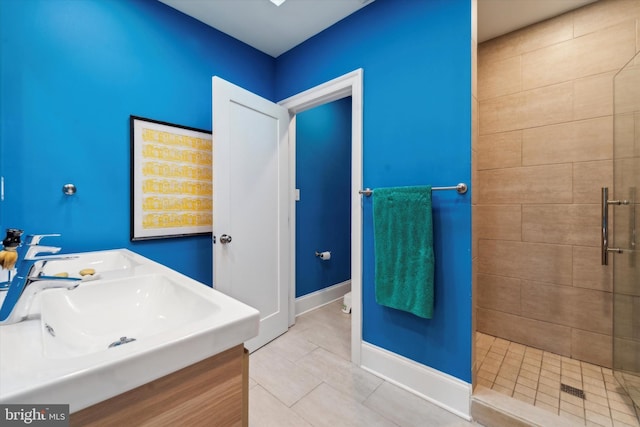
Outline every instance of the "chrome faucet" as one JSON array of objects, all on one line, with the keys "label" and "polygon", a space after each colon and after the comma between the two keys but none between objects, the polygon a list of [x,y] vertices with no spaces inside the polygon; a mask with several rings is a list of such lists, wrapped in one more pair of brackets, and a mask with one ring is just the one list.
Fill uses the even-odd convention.
[{"label": "chrome faucet", "polygon": [[43,237],[58,236],[60,234],[49,234],[47,235],[30,235],[26,237],[24,245],[20,243],[17,248],[18,256],[17,271],[14,277],[10,278],[4,301],[0,309],[0,325],[12,324],[25,320],[28,316],[35,295],[43,290],[57,288],[75,289],[80,283],[80,278],[49,276],[43,275],[43,269],[47,262],[51,260],[78,258],[74,256],[54,255],[37,256],[44,253],[55,254],[62,249],[58,247],[44,246],[38,245]]}]

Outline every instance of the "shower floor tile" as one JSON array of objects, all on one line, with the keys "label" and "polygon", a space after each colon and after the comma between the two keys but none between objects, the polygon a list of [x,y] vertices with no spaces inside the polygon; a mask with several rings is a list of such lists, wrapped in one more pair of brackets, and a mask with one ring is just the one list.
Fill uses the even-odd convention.
[{"label": "shower floor tile", "polygon": [[477,384],[522,401],[574,421],[577,425],[612,427],[640,427],[637,409],[622,387],[616,381],[610,369],[529,347],[485,334],[476,331],[475,337],[477,365]]}]

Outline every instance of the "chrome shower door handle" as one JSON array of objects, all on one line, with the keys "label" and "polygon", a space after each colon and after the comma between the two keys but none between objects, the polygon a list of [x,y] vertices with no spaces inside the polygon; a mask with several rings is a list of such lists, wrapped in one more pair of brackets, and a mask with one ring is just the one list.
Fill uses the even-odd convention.
[{"label": "chrome shower door handle", "polygon": [[601,265],[608,265],[608,187],[602,187],[601,192],[602,192],[601,197]]},{"label": "chrome shower door handle", "polygon": [[609,241],[608,228],[608,205],[629,205],[629,200],[608,200],[608,187],[602,187],[601,204],[601,265],[608,265],[608,252],[622,253],[624,251],[619,248],[608,248]]}]

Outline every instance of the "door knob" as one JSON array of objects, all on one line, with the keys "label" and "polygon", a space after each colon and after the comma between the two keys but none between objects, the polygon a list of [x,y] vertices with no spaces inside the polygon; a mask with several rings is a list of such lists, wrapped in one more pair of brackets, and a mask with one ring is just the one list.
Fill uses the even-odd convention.
[{"label": "door knob", "polygon": [[227,244],[231,242],[232,241],[232,237],[228,235],[224,234],[220,236],[220,242],[223,244]]}]

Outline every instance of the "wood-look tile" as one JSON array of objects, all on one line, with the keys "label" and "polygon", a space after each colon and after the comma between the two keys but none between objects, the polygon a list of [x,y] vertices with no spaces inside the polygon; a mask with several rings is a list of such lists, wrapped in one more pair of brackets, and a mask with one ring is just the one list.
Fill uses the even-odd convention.
[{"label": "wood-look tile", "polygon": [[624,114],[617,114],[614,119],[614,139],[615,143],[614,158],[619,159],[631,158],[637,156],[640,151],[636,133],[636,127],[638,122],[636,114],[632,113],[626,113]]},{"label": "wood-look tile", "polygon": [[341,392],[324,383],[322,383],[298,402],[291,409],[315,427],[356,426],[387,426],[391,427],[396,425],[374,411]]},{"label": "wood-look tile", "polygon": [[521,90],[521,82],[520,55],[491,62],[484,61],[479,64],[478,71],[478,95],[480,101],[518,92]]},{"label": "wood-look tile", "polygon": [[545,321],[598,333],[611,335],[612,323],[612,293],[579,288],[544,284],[537,282],[522,282],[522,315],[534,319]]},{"label": "wood-look tile", "polygon": [[479,108],[479,126],[480,136],[490,134],[509,131],[516,130],[521,128],[521,110],[523,107],[524,95],[521,93],[518,93],[480,101]]},{"label": "wood-look tile", "polygon": [[570,286],[572,282],[572,246],[518,242],[483,240],[479,240],[479,273],[490,274],[543,282],[562,284]]},{"label": "wood-look tile", "polygon": [[640,297],[636,296],[616,293],[614,296],[614,302],[615,310],[613,319],[616,333],[616,337],[620,338],[640,340],[640,320],[637,314],[640,309]]},{"label": "wood-look tile", "polygon": [[584,77],[617,70],[624,66],[635,54],[636,33],[635,24],[635,20],[629,20],[622,23],[596,31],[574,39],[574,58],[575,62],[576,78]]},{"label": "wood-look tile", "polygon": [[528,129],[523,130],[522,151],[522,165],[538,165],[558,163],[578,162],[613,159],[613,116],[596,118]]},{"label": "wood-look tile", "polygon": [[519,53],[524,53],[560,43],[569,40],[573,39],[573,17],[570,12],[545,21],[526,27],[518,32],[519,34],[518,49]]},{"label": "wood-look tile", "polygon": [[614,81],[615,114],[619,114],[637,112],[640,106],[640,101],[638,97],[640,94],[640,64],[636,65],[629,64],[621,71],[617,74]]},{"label": "wood-look tile", "polygon": [[526,53],[522,55],[522,86],[523,90],[532,89],[572,80],[574,75],[573,44],[573,39],[552,45]]},{"label": "wood-look tile", "polygon": [[320,384],[322,380],[310,374],[300,367],[265,347],[252,354],[250,362],[250,375],[255,381],[272,394],[287,406],[291,406],[300,399]]},{"label": "wood-look tile", "polygon": [[305,420],[281,402],[259,385],[258,385],[249,390],[249,399],[251,403],[249,406],[249,427],[255,427],[281,426],[284,427],[312,427]]},{"label": "wood-look tile", "polygon": [[507,277],[483,274],[478,274],[477,278],[478,280],[478,307],[491,309],[508,312],[514,314],[520,314],[520,279],[511,278]]},{"label": "wood-look tile", "polygon": [[577,37],[609,27],[631,19],[635,19],[640,18],[640,3],[636,0],[609,0],[602,2],[597,2],[578,9],[573,12],[574,36]]},{"label": "wood-look tile", "polygon": [[610,267],[601,265],[601,249],[597,247],[573,246],[573,286],[609,292],[613,291],[613,272]]},{"label": "wood-look tile", "polygon": [[521,166],[522,148],[522,131],[517,131],[496,133],[479,136],[477,149],[478,153],[477,164],[477,170],[503,168]]},{"label": "wood-look tile", "polygon": [[378,377],[359,368],[348,360],[341,358],[322,348],[318,348],[298,361],[296,365],[303,368],[315,377],[319,378],[337,390],[341,391],[353,397],[360,402],[364,401],[383,381]]},{"label": "wood-look tile", "polygon": [[613,188],[613,161],[609,160],[601,160],[599,161],[593,161],[574,163],[573,168],[573,203],[581,204],[598,203],[601,201],[601,187]]},{"label": "wood-look tile", "polygon": [[477,205],[475,208],[476,222],[476,234],[478,239],[514,240],[521,241],[521,231],[522,227],[521,218],[521,209],[520,205]]},{"label": "wood-look tile", "polygon": [[504,337],[514,341],[540,348],[544,348],[559,354],[570,354],[570,350],[571,328],[546,322],[526,318],[496,311],[479,308],[477,313],[478,319],[478,330],[490,334]]},{"label": "wood-look tile", "polygon": [[517,110],[520,116],[516,118],[518,127],[523,129],[565,122],[571,120],[573,115],[573,82],[565,82],[526,91],[521,93],[521,105]]},{"label": "wood-look tile", "polygon": [[553,165],[536,166],[491,170],[478,171],[477,178],[476,193],[478,193],[478,204],[507,204],[530,203],[571,203],[573,189],[571,164],[557,164]]},{"label": "wood-look tile", "polygon": [[599,205],[553,204],[543,205],[522,205],[522,240],[528,242],[574,245],[593,246],[600,246],[600,237],[598,232],[601,220],[601,209]]},{"label": "wood-look tile", "polygon": [[573,120],[579,120],[596,117],[608,116],[613,115],[613,84],[614,72],[607,73],[596,75],[574,80],[574,93]]},{"label": "wood-look tile", "polygon": [[482,67],[484,62],[495,62],[519,55],[520,44],[519,41],[520,35],[514,32],[495,38],[478,44],[478,68]]},{"label": "wood-look tile", "polygon": [[467,425],[462,419],[451,413],[392,384],[385,382],[364,402],[364,406],[378,413],[399,426],[408,427],[415,427],[426,426],[443,427],[462,424]]}]

